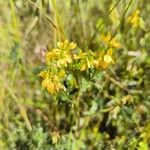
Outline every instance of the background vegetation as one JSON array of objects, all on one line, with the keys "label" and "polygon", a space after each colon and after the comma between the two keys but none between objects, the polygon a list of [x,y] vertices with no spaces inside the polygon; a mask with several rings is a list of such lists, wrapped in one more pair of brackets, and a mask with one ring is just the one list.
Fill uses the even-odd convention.
[{"label": "background vegetation", "polygon": [[[16,150],[45,150],[50,149],[75,150],[86,149],[90,150],[113,149],[147,150],[150,146],[150,56],[150,0],[32,0],[0,0],[0,150]],[[55,48],[58,41],[62,41],[66,38],[77,43],[79,47],[85,51],[90,48],[93,51],[102,49],[104,45],[100,39],[100,35],[105,35],[108,33],[116,37],[122,46],[118,49],[114,51],[113,56],[115,63],[105,70],[101,69],[94,77],[94,82],[86,78],[82,78],[81,86],[77,89],[71,74],[64,83],[71,89],[68,95],[60,94],[57,98],[41,87],[41,80],[38,75],[45,66],[45,53]],[[79,99],[78,105],[75,104],[77,99]],[[138,12],[137,17],[134,12]]]}]

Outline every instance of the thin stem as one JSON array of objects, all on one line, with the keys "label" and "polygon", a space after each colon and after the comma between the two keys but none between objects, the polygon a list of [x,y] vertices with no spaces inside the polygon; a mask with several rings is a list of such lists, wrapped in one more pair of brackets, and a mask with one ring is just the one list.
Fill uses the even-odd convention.
[{"label": "thin stem", "polygon": [[87,115],[82,116],[85,117],[90,117],[96,115],[100,113],[106,113],[111,111],[111,109],[112,111],[114,107],[108,107],[110,108],[101,109],[94,113]]},{"label": "thin stem", "polygon": [[[99,23],[99,26],[98,26],[93,34],[89,40],[86,46],[84,47],[88,48],[89,44],[91,43],[95,36],[98,31],[104,23],[104,21],[102,21],[100,25]],[[122,0],[118,0],[116,3],[111,9],[108,13],[107,16],[108,17],[115,8],[120,2]]]},{"label": "thin stem", "polygon": [[63,36],[63,38],[66,37],[64,31],[61,21],[61,19],[58,9],[56,2],[56,0],[52,0],[52,2],[54,9],[56,13],[57,23],[58,21],[60,31],[62,32]]},{"label": "thin stem", "polygon": [[64,34],[61,29],[56,26],[45,12],[38,6],[33,2],[30,0],[26,0],[35,7],[39,9],[41,12],[46,18],[50,23],[56,30],[56,31],[60,31],[59,32],[62,37],[62,39],[66,39],[65,38]]}]

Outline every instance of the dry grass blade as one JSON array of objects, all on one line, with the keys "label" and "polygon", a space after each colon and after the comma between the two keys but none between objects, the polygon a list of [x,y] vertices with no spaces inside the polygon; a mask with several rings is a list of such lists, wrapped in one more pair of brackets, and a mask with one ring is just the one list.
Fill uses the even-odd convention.
[{"label": "dry grass blade", "polygon": [[62,37],[62,39],[65,39],[65,37],[61,29],[56,26],[46,13],[38,6],[33,2],[30,0],[26,0],[35,7],[39,9],[40,11],[46,18],[55,29],[59,32],[60,32],[60,33]]}]

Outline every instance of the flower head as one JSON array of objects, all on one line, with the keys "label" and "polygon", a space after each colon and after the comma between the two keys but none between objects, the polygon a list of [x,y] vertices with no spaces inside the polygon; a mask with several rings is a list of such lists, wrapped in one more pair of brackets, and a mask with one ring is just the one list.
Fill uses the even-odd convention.
[{"label": "flower head", "polygon": [[54,49],[46,54],[46,61],[49,65],[49,63],[53,64],[51,63],[56,64],[54,65],[60,68],[65,67],[67,67],[68,64],[72,63],[72,55],[71,50],[75,49],[77,46],[74,42],[70,42],[70,44],[68,40],[63,41],[65,42],[57,42],[57,48]]},{"label": "flower head", "polygon": [[110,64],[114,63],[114,60],[112,58],[112,53],[113,49],[111,48],[109,49],[108,50],[106,54],[102,53],[100,53],[100,55],[98,59],[99,60],[94,61],[96,69],[97,67],[97,70],[100,66],[102,69],[106,69]]},{"label": "flower head", "polygon": [[94,54],[93,52],[89,50],[86,52],[82,52],[82,50],[80,50],[76,55],[75,53],[73,57],[74,59],[74,60],[78,62],[79,66],[79,70],[81,71],[85,71],[85,70],[93,67],[93,60],[94,62],[93,58]]},{"label": "flower head", "polygon": [[135,28],[139,27],[143,27],[144,25],[143,19],[140,17],[140,10],[136,9],[132,14],[132,15],[128,17],[127,21]]},{"label": "flower head", "polygon": [[40,76],[43,78],[42,85],[42,87],[47,89],[47,91],[51,94],[53,94],[57,92],[62,89],[65,90],[64,86],[60,84],[60,82],[57,76],[51,73],[41,71],[39,75]]},{"label": "flower head", "polygon": [[76,48],[77,46],[77,44],[73,42],[68,43],[70,42],[66,39],[64,42],[57,42],[57,47],[60,49],[66,49],[71,50]]},{"label": "flower head", "polygon": [[60,139],[60,136],[58,132],[54,131],[52,134],[52,142],[53,144],[57,144]]},{"label": "flower head", "polygon": [[107,33],[107,35],[101,35],[100,37],[102,41],[103,42],[109,46],[109,47],[116,48],[121,48],[121,44],[122,43],[118,42],[116,38],[111,36],[110,33]]}]

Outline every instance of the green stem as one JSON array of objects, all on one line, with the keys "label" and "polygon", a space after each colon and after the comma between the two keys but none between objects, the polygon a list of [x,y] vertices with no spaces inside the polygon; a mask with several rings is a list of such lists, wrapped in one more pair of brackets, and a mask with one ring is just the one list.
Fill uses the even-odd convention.
[{"label": "green stem", "polygon": [[54,9],[56,13],[58,25],[59,25],[59,29],[63,35],[63,41],[65,36],[66,38],[65,34],[62,23],[61,22],[61,18],[59,14],[58,8],[56,2],[56,0],[52,0],[52,2]]},{"label": "green stem", "polygon": [[[100,25],[99,23],[99,26],[98,26],[93,34],[89,40],[86,46],[85,45],[86,49],[87,49],[92,41],[96,35],[96,34],[101,27],[104,23],[104,21],[102,21]],[[122,0],[118,0],[116,3],[108,13],[107,16],[108,17],[111,13],[117,6],[120,2]]]}]

